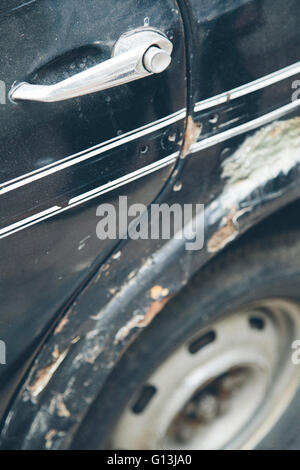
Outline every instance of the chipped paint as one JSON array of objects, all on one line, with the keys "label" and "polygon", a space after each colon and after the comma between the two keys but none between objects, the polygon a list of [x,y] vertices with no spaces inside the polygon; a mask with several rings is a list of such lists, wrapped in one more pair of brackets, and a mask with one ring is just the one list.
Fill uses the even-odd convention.
[{"label": "chipped paint", "polygon": [[91,364],[95,364],[94,363],[98,357],[102,352],[103,351],[103,347],[98,346],[100,345],[96,345],[91,349],[89,350],[86,359],[86,361]]},{"label": "chipped paint", "polygon": [[56,404],[57,412],[58,416],[63,417],[70,417],[71,415],[64,402],[63,398],[63,394],[57,394],[56,397]]},{"label": "chipped paint", "polygon": [[45,440],[46,442],[45,446],[47,450],[50,450],[52,446],[53,440],[53,438],[57,435],[57,431],[53,429],[50,429],[45,436]]},{"label": "chipped paint", "polygon": [[140,327],[145,327],[149,325],[156,316],[163,308],[170,299],[172,297],[170,296],[163,298],[162,300],[153,302],[147,311],[145,316],[144,317],[144,318],[139,324]]},{"label": "chipped paint", "polygon": [[173,191],[176,192],[177,192],[181,191],[182,187],[182,183],[181,182],[177,182],[173,187]]},{"label": "chipped paint", "polygon": [[74,338],[71,343],[74,344],[78,343],[79,339],[80,341],[80,336],[78,336]]},{"label": "chipped paint", "polygon": [[128,280],[130,280],[134,278],[136,274],[136,273],[135,269],[134,271],[131,271],[128,276]]},{"label": "chipped paint", "polygon": [[54,348],[53,352],[52,353],[52,357],[56,360],[58,359],[60,355],[58,346],[56,345]]},{"label": "chipped paint", "polygon": [[95,340],[97,344],[88,344],[87,346],[82,353],[79,353],[76,357],[73,364],[76,367],[83,363],[94,364],[96,360],[103,351],[103,347],[98,344],[97,336],[98,332],[96,331],[92,331],[94,332],[89,332],[87,336],[90,340]]},{"label": "chipped paint", "polygon": [[139,314],[135,316],[123,327],[119,330],[115,337],[114,345],[122,341],[128,336],[132,329],[137,328],[143,328],[149,325],[170,299],[170,296],[158,301],[154,301],[150,306],[145,315]]},{"label": "chipped paint", "polygon": [[152,299],[157,300],[163,297],[164,297],[168,296],[169,292],[170,291],[166,288],[161,287],[163,286],[157,285],[155,286],[153,286],[150,291],[150,295]]},{"label": "chipped paint", "polygon": [[239,227],[238,218],[246,212],[247,212],[251,209],[247,208],[242,210],[230,210],[228,216],[223,219],[221,227],[211,236],[207,244],[207,251],[211,253],[218,252],[237,237],[239,233]]},{"label": "chipped paint", "polygon": [[62,331],[69,321],[69,315],[65,315],[61,320],[57,326],[54,332],[54,335],[56,335],[62,332]]},{"label": "chipped paint", "polygon": [[191,116],[187,116],[187,122],[184,140],[184,144],[183,149],[181,154],[181,158],[185,158],[190,152],[190,147],[196,142],[202,131],[202,125],[200,124],[196,124]]},{"label": "chipped paint", "polygon": [[118,252],[113,255],[112,254],[112,259],[117,260],[119,260],[121,257],[121,253],[122,255],[121,251],[118,251]]},{"label": "chipped paint", "polygon": [[52,354],[54,358],[50,364],[43,368],[37,371],[33,384],[28,386],[27,388],[33,398],[36,398],[44,389],[48,384],[56,371],[67,355],[68,349],[60,353],[55,349]]},{"label": "chipped paint", "polygon": [[137,328],[144,319],[144,315],[139,314],[139,315],[134,316],[130,321],[117,332],[114,343],[116,344],[125,339],[133,328]]}]

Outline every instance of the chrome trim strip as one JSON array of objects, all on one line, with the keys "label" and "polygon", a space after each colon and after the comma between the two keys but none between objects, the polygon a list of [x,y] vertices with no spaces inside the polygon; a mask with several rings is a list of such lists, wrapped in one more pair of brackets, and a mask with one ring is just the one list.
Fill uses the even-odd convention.
[{"label": "chrome trim strip", "polygon": [[[99,196],[150,174],[176,161],[181,152],[175,152],[167,157],[118,179],[75,197],[70,200],[67,207],[55,206],[25,219],[0,229],[0,239],[5,238],[19,231],[29,227],[60,213],[64,212],[72,208]],[[190,154],[194,153],[220,143],[224,141],[255,129],[282,117],[300,106],[300,99],[286,105],[263,116],[224,132],[198,142],[194,144],[190,147]]]},{"label": "chrome trim strip", "polygon": [[83,203],[113,190],[150,174],[175,162],[179,156],[181,152],[176,152],[161,160],[153,163],[141,169],[131,173],[110,183],[101,186],[93,190],[71,199],[66,207],[55,206],[39,213],[3,228],[0,231],[0,240],[13,234],[56,215],[64,212]]},{"label": "chrome trim strip", "polygon": [[210,147],[220,143],[224,141],[237,136],[244,133],[254,130],[275,120],[280,118],[296,109],[300,106],[300,99],[299,99],[273,111],[260,117],[236,127],[230,129],[218,134],[202,140],[191,145],[189,153],[194,153],[199,151]]},{"label": "chrome trim strip", "polygon": [[292,76],[300,73],[300,62],[299,62],[287,67],[268,75],[226,92],[205,100],[196,103],[194,107],[194,112],[199,112],[218,105],[225,103],[267,87]]},{"label": "chrome trim strip", "polygon": [[22,228],[22,224],[23,226],[25,222],[27,226],[31,225],[31,222],[33,222],[42,217],[46,217],[47,216],[52,215],[62,207],[58,206],[55,206],[51,208],[50,208],[35,215],[34,215],[22,220],[2,229],[0,229],[0,238],[3,238],[2,235],[9,231],[13,230],[18,231],[14,229]]},{"label": "chrome trim strip", "polygon": [[16,178],[0,184],[0,195],[11,191],[57,172],[108,151],[163,128],[176,122],[186,117],[186,109],[184,108],[171,115],[132,131],[97,145],[86,150],[65,158],[54,163]]}]

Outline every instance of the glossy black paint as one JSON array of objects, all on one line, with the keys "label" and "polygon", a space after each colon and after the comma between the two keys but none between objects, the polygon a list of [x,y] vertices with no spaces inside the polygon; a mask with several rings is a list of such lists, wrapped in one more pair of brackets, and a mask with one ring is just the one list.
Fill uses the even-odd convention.
[{"label": "glossy black paint", "polygon": [[163,2],[144,0],[140,2],[133,0],[107,2],[96,0],[77,1],[39,0],[32,2],[18,2],[18,8],[11,8],[11,0],[4,0],[1,5],[0,28],[1,57],[0,62],[1,78],[5,83],[8,91],[14,82],[28,81],[39,84],[56,82],[110,58],[114,44],[122,34],[144,25],[145,17],[150,18],[150,25],[158,27],[173,40],[178,56],[166,73],[110,90],[61,103],[8,103],[1,111],[0,119],[1,135],[1,183],[86,149],[126,132],[152,122],[185,106],[184,88],[170,78],[175,74],[183,86],[184,72],[182,65],[183,43],[182,30],[175,5],[173,0]]},{"label": "glossy black paint", "polygon": [[[106,256],[106,263],[92,276],[92,270],[81,269],[81,281],[86,280],[85,289],[71,290],[79,279],[73,270],[81,255],[83,264],[90,261],[100,247],[94,240],[90,251],[77,255],[78,242],[93,229],[96,201],[74,210],[72,214],[59,216],[54,220],[28,230],[23,266],[30,261],[25,278],[29,284],[24,286],[24,267],[16,278],[19,245],[24,242],[24,236],[16,236],[12,245],[4,246],[4,252],[13,253],[14,258],[8,255],[6,265],[14,263],[6,287],[12,299],[14,289],[22,293],[21,297],[16,296],[15,312],[22,310],[28,292],[32,295],[35,288],[44,288],[43,302],[36,305],[32,317],[36,323],[33,338],[41,338],[48,318],[49,334],[36,357],[36,361],[10,407],[11,415],[3,426],[1,448],[46,448],[87,447],[97,445],[94,429],[91,425],[97,415],[97,397],[112,369],[132,341],[141,332],[141,328],[132,328],[124,340],[118,343],[115,339],[118,332],[132,320],[133,312],[146,316],[154,303],[149,291],[154,284],[168,289],[171,297],[180,291],[195,273],[214,256],[206,247],[198,252],[186,252],[183,241],[125,241],[115,248],[115,253],[121,250],[121,257],[113,257],[110,245],[106,251],[101,245],[101,261]],[[188,88],[187,107],[196,122],[203,124],[203,138],[230,127],[233,117],[239,123],[245,122],[289,102],[290,79],[245,99],[211,110],[219,114],[218,126],[210,126],[210,111],[194,114],[195,103],[275,71],[299,60],[299,35],[297,29],[300,17],[300,7],[296,1],[244,0],[231,1],[228,8],[220,1],[179,0],[178,4],[184,22],[187,52]],[[171,177],[156,201],[162,202],[201,203],[206,205],[205,240],[209,240],[218,229],[224,217],[228,216],[221,203],[225,183],[221,176],[221,163],[238,148],[247,135],[242,135],[180,160],[171,176],[169,171],[156,175],[155,193],[162,187],[162,178]],[[295,165],[291,172],[258,185],[246,200],[239,199],[239,207],[252,208],[239,219],[240,235],[280,208],[299,198],[299,165]],[[41,394],[34,398],[30,392],[40,373],[45,371],[53,359],[55,348],[68,353],[63,363]],[[140,202],[154,181],[150,175],[148,186],[143,179],[131,186],[134,202]],[[21,330],[26,338],[32,324],[28,325],[23,314],[21,326],[8,316],[6,321],[11,323],[11,336]],[[60,416],[53,408],[53,397],[62,396],[70,416]],[[182,190],[174,193],[173,186],[176,179],[182,183]],[[48,429],[55,429],[56,433],[50,443],[46,437]],[[57,281],[62,272],[67,284],[60,287]],[[25,308],[28,313],[34,302],[30,295]],[[50,257],[45,257],[45,240],[51,248]],[[41,259],[42,265],[34,269],[34,259]],[[286,116],[286,120],[300,114],[296,112]],[[66,272],[62,271],[66,259],[68,263]],[[151,200],[153,192],[149,191],[147,201]],[[60,330],[54,335],[54,328],[58,325]],[[72,290],[74,296],[72,303],[69,295]],[[35,255],[40,252],[44,255],[40,258]],[[130,187],[122,190],[125,195]],[[102,201],[110,200],[107,195]]]},{"label": "glossy black paint", "polygon": [[[81,71],[110,57],[115,42],[123,33],[144,25],[145,20],[168,36],[174,44],[172,64],[165,73],[103,92],[59,103],[13,103],[9,101],[0,107],[0,191],[9,181],[105,142],[158,120],[184,108],[186,103],[184,34],[182,22],[175,2],[171,0],[164,2],[149,0],[80,1],[76,0],[42,0],[27,2],[14,2],[3,0],[0,9],[0,80],[4,81],[8,92],[13,82],[27,80],[33,83],[51,83]],[[129,203],[138,202],[148,205],[161,190],[172,171],[173,165],[169,166],[119,190],[114,191],[32,226],[1,240],[0,296],[1,300],[0,337],[7,345],[7,365],[0,368],[0,414],[5,409],[22,371],[64,305],[68,304],[116,244],[116,240],[101,241],[96,236],[96,209],[100,203],[112,203],[118,211],[118,195],[127,194]],[[181,121],[99,155],[1,195],[0,199],[1,229],[57,205],[65,208],[71,198],[153,163],[180,149],[178,142],[182,139],[185,121]],[[168,139],[168,132],[176,133],[176,142],[170,143]]]},{"label": "glossy black paint", "polygon": [[274,72],[294,63],[298,62],[300,45],[299,26],[300,4],[295,0],[233,0],[226,2],[219,0],[178,0],[186,19],[189,24],[190,38],[190,65],[192,77],[191,82],[191,98],[193,103],[206,99],[244,84]]},{"label": "glossy black paint", "polygon": [[[4,228],[21,220],[39,213],[57,205],[61,207],[66,207],[71,199],[75,198],[125,176],[164,158],[178,150],[177,142],[173,145],[168,142],[168,135],[169,131],[168,127],[140,138],[124,144],[84,161],[38,179],[30,183],[3,194],[1,198],[1,224],[0,228]],[[178,140],[182,139],[183,127],[182,122],[171,125],[172,133],[178,134]]]}]

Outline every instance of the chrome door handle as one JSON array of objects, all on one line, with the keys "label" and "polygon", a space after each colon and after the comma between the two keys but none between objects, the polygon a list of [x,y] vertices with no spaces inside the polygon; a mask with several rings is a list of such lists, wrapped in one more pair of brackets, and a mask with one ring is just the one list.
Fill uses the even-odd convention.
[{"label": "chrome door handle", "polygon": [[89,69],[64,80],[56,84],[50,85],[37,85],[24,82],[14,85],[10,92],[10,98],[14,101],[24,100],[46,102],[54,102],[61,101],[96,92],[127,83],[154,74],[163,72],[170,65],[173,45],[163,34],[155,30],[140,30],[122,35],[115,45],[111,59],[103,62]]}]

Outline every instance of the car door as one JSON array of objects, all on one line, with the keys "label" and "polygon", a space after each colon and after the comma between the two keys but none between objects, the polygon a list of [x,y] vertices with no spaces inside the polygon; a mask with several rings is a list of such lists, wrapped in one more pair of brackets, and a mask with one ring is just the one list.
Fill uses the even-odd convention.
[{"label": "car door", "polygon": [[[191,149],[192,153],[196,154],[219,143],[227,141],[229,137],[242,136],[238,143],[242,142],[246,131],[254,129],[294,110],[298,105],[293,97],[298,96],[294,91],[299,79],[299,49],[300,43],[299,30],[300,4],[295,0],[280,1],[262,0],[233,0],[226,5],[220,0],[202,1],[190,0],[181,2],[188,7],[190,26],[190,58],[192,79],[191,108],[194,122],[201,126],[201,133]],[[227,148],[232,146],[227,142],[223,147]]]},{"label": "car door", "polygon": [[[99,203],[110,202],[118,209],[118,197],[126,194],[129,203],[137,202],[149,205],[162,189],[176,164],[184,130],[186,98],[185,44],[182,19],[175,0],[110,0],[30,0],[2,0],[0,8],[0,79],[1,88],[0,123],[1,289],[0,337],[7,346],[7,364],[0,368],[3,410],[16,381],[9,385],[4,401],[4,385],[16,378],[56,316],[110,252],[119,240],[99,240],[96,235],[96,210]],[[148,74],[139,79],[103,90],[53,102],[36,101],[31,97],[17,100],[11,91],[24,82],[33,85],[54,85],[107,62],[113,56],[115,45],[122,36],[137,32],[153,31],[168,39],[173,47],[170,66],[162,73]]]}]

